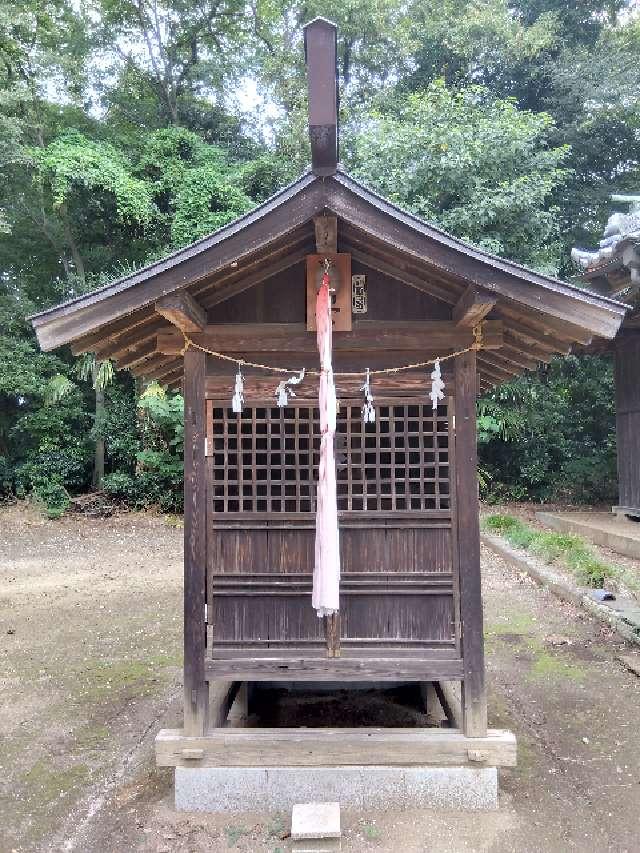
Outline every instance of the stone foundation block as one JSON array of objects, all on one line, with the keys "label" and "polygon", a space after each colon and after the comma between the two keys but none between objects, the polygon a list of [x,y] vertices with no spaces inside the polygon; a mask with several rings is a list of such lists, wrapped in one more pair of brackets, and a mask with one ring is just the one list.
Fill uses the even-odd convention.
[{"label": "stone foundation block", "polygon": [[346,766],[341,767],[195,768],[177,767],[175,771],[175,802],[177,811],[238,812],[247,811],[290,812],[296,803],[335,801],[345,808],[362,811],[372,809],[437,808],[467,810],[493,810],[498,806],[497,768],[433,767]]}]

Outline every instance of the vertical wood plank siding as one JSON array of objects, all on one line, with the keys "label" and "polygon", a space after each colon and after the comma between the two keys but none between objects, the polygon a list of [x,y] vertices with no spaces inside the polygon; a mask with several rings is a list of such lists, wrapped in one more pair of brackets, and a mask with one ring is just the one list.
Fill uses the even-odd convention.
[{"label": "vertical wood plank siding", "polygon": [[640,510],[640,380],[639,376],[640,354],[640,332],[629,332],[616,339],[615,368],[617,450],[619,491],[619,506]]},{"label": "vertical wood plank siding", "polygon": [[189,348],[184,355],[184,605],[184,712],[185,734],[194,736],[203,735],[207,726],[208,700],[208,687],[204,675],[204,662],[206,638],[206,626],[205,621],[207,514],[205,456],[205,401],[204,397],[205,353]]}]

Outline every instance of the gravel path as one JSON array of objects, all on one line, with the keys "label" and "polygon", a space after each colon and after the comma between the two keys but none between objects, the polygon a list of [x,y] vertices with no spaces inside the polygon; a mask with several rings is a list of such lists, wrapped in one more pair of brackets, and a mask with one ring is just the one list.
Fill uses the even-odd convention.
[{"label": "gravel path", "polygon": [[[0,748],[0,851],[54,850],[167,852],[241,850],[255,853],[287,851],[286,816],[242,815],[235,819],[177,815],[171,808],[171,773],[154,769],[151,748],[155,731],[178,720],[181,617],[181,531],[155,517],[132,514],[104,522],[74,518],[44,522],[23,506],[0,511],[0,635],[1,641]],[[519,766],[501,773],[501,810],[492,814],[421,812],[344,815],[344,851],[448,852],[464,851],[590,851],[635,851],[639,850],[640,776],[640,739],[637,735],[640,681],[616,661],[623,644],[588,616],[561,602],[487,553],[483,555],[486,642],[491,726],[514,729],[519,741]]]}]

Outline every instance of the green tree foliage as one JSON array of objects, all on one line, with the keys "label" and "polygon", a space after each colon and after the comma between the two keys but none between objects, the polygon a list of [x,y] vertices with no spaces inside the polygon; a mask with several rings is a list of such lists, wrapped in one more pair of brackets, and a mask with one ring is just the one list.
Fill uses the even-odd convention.
[{"label": "green tree foliage", "polygon": [[156,104],[157,119],[161,125],[182,123],[188,115],[195,95],[206,90],[210,95],[221,96],[226,83],[239,76],[247,57],[246,48],[253,23],[245,5],[237,0],[195,3],[185,0],[97,0],[99,43],[110,59],[113,73],[122,75],[139,91],[146,90]]},{"label": "green tree foliage", "polygon": [[[180,397],[145,392],[127,376],[116,375],[98,406],[92,377],[80,378],[71,353],[41,354],[25,316],[95,287],[206,234],[260,202],[307,167],[309,160],[301,25],[320,14],[337,22],[343,159],[360,178],[404,206],[468,241],[541,268],[572,275],[568,249],[597,240],[609,210],[610,191],[638,190],[640,151],[640,22],[630,0],[364,0],[309,2],[271,0],[188,3],[183,0],[92,0],[87,5],[58,0],[19,0],[0,9],[0,491],[30,493],[58,514],[73,493],[90,486],[96,442],[104,440],[105,483],[111,492],[139,504],[180,505]],[[483,404],[480,418],[483,464],[493,490],[544,498],[556,495],[602,498],[611,483],[612,427],[609,368],[604,361],[569,361],[495,391]],[[239,106],[251,91],[258,103],[247,115]]]},{"label": "green tree foliage", "polygon": [[243,190],[241,165],[231,163],[225,153],[217,146],[205,143],[198,135],[184,128],[170,128],[152,133],[146,141],[138,164],[138,170],[146,178],[157,207],[160,221],[166,228],[161,237],[175,247],[187,244],[215,230],[253,206],[253,202]]},{"label": "green tree foliage", "polygon": [[395,103],[393,109],[370,118],[349,140],[347,161],[355,174],[376,188],[385,196],[463,239],[492,251],[541,267],[553,266],[557,237],[554,212],[549,203],[553,193],[566,178],[567,172],[561,167],[568,152],[563,148],[549,148],[547,140],[552,121],[548,116],[518,110],[514,102],[495,98],[486,89],[476,86],[453,92],[440,82],[430,85],[424,93],[411,95]]},{"label": "green tree foliage", "polygon": [[616,487],[613,380],[611,362],[603,358],[571,356],[556,360],[536,374],[524,376],[491,392],[479,405],[479,462],[489,475],[485,496],[498,500],[506,498],[518,499],[600,502],[615,500]]}]

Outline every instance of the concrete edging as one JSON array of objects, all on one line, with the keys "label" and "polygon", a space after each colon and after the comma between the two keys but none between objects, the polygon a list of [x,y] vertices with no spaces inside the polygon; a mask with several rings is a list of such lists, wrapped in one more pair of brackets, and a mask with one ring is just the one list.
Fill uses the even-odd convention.
[{"label": "concrete edging", "polygon": [[640,628],[636,623],[625,618],[624,613],[592,599],[585,589],[573,585],[560,575],[532,560],[527,559],[521,552],[513,548],[499,538],[486,533],[481,533],[481,540],[483,544],[517,570],[527,574],[540,585],[548,588],[559,598],[587,610],[591,615],[614,628],[625,639],[640,646]]}]

